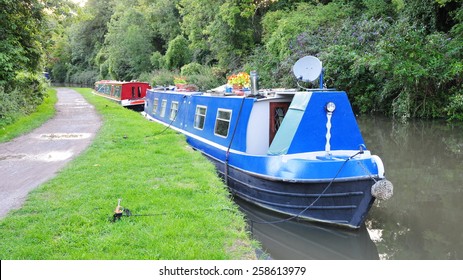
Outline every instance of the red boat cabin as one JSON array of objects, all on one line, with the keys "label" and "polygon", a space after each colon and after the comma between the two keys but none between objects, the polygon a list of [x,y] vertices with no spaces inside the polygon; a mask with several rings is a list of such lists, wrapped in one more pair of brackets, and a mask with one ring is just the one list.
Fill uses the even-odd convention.
[{"label": "red boat cabin", "polygon": [[150,89],[151,87],[148,83],[135,81],[130,82],[126,82],[107,80],[103,80],[95,82],[95,93],[102,96],[115,101],[119,103],[125,107],[143,107],[147,89]]}]

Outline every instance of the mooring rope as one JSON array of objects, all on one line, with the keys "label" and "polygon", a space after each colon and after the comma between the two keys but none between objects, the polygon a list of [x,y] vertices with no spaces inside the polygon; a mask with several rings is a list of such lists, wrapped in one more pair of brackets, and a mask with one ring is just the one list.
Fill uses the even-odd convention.
[{"label": "mooring rope", "polygon": [[229,144],[226,151],[224,169],[224,180],[227,185],[228,185],[228,167],[229,155],[230,151],[236,132],[240,119],[244,103],[246,97],[244,96],[243,96],[237,118]]},{"label": "mooring rope", "polygon": [[[161,135],[169,129],[176,120],[182,106],[184,102],[183,102],[185,100],[182,100],[183,101],[180,104],[174,117],[170,122],[161,132],[153,134],[153,135],[146,136],[145,138],[151,137],[155,137]],[[186,95],[184,95],[183,98],[184,99],[186,98]]]},{"label": "mooring rope", "polygon": [[[118,206],[115,212],[112,216],[108,217],[111,222],[115,222],[123,217],[146,217],[163,216],[170,215],[189,214],[193,214],[199,212],[209,212],[216,211],[214,212],[225,211],[233,211],[234,209],[226,207],[220,208],[210,208],[198,209],[183,211],[178,211],[164,212],[154,213],[136,214],[132,213],[132,211],[119,205]],[[119,209],[120,211],[117,210]]]}]

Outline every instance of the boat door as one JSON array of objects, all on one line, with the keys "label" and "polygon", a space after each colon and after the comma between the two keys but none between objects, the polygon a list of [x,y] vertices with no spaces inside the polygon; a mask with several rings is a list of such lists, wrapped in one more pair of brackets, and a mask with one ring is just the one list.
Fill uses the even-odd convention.
[{"label": "boat door", "polygon": [[270,103],[269,104],[270,108],[270,112],[269,117],[270,117],[269,124],[269,145],[271,144],[274,138],[276,133],[278,130],[289,107],[290,103],[291,102],[272,102]]}]

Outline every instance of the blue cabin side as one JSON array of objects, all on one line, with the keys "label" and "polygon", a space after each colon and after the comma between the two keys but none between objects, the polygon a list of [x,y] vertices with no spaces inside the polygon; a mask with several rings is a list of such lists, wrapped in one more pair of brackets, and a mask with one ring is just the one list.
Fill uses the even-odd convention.
[{"label": "blue cabin side", "polygon": [[[171,93],[148,90],[147,92],[144,111],[153,118],[165,123],[169,124],[175,127],[181,127],[182,113],[178,111],[179,107],[181,109],[180,105],[183,105],[183,95],[178,93],[172,92]],[[172,113],[174,114],[172,118]]]},{"label": "blue cabin side", "polygon": [[[183,129],[188,132],[211,141],[227,148],[232,143],[230,148],[237,151],[246,152],[247,125],[254,101],[252,98],[236,97],[224,97],[195,95],[187,97],[188,109],[187,118]],[[205,116],[204,127],[200,127],[194,122],[198,116],[197,111],[200,107],[206,109]],[[217,126],[219,123],[218,119],[222,119],[222,124],[228,121],[219,115],[224,113],[230,116],[228,128],[219,134]]]},{"label": "blue cabin side", "polygon": [[[200,93],[148,90],[147,95],[147,102],[145,105],[145,112],[154,118],[172,126],[182,130],[187,136],[193,136],[200,137],[222,147],[228,148],[232,142],[230,149],[246,152],[246,144],[247,126],[250,114],[255,100],[253,98],[237,97],[236,96],[228,97],[207,96]],[[217,132],[217,125],[221,125],[225,128]],[[216,119],[221,119],[219,115],[226,115],[221,121]],[[197,120],[203,118],[201,122]]]}]

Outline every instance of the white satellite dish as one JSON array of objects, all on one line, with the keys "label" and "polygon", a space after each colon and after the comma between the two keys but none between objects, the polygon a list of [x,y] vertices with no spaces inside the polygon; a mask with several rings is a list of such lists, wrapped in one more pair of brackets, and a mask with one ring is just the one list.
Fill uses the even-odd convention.
[{"label": "white satellite dish", "polygon": [[322,62],[317,58],[313,56],[307,56],[300,58],[293,66],[293,72],[297,79],[302,81],[305,82],[312,82],[316,80],[320,75],[322,71]]}]

